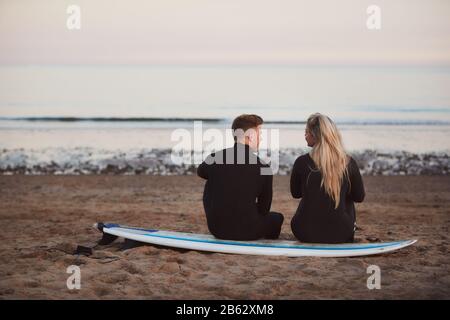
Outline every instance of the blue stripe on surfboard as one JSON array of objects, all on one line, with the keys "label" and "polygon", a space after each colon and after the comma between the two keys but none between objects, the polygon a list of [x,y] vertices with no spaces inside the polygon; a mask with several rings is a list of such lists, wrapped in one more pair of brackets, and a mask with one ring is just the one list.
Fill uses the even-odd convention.
[{"label": "blue stripe on surfboard", "polygon": [[[384,248],[397,245],[404,244],[412,240],[401,241],[384,243],[385,244],[370,244],[362,246],[334,246],[336,245],[325,247],[316,246],[296,245],[293,246],[289,245],[279,245],[263,244],[239,242],[238,241],[234,242],[219,240],[207,240],[191,238],[186,238],[171,236],[152,234],[141,234],[144,236],[154,237],[177,240],[184,241],[188,241],[202,243],[219,244],[239,246],[256,247],[272,248],[295,249],[325,250],[360,250],[369,249]],[[132,229],[132,230],[147,231],[146,229],[131,228],[127,227],[117,226],[113,226],[113,228]],[[149,229],[147,230],[151,232],[155,232],[155,230]]]},{"label": "blue stripe on surfboard", "polygon": [[161,230],[153,229],[146,229],[142,228],[132,227],[123,226],[118,224],[112,223],[106,223],[105,222],[104,227],[109,228],[118,228],[134,230],[150,232],[156,232]]}]

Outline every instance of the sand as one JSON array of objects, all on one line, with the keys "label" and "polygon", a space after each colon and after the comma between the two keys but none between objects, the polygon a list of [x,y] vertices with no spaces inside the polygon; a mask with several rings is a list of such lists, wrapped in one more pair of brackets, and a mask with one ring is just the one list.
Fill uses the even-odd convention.
[{"label": "sand", "polygon": [[[364,177],[367,195],[364,203],[357,205],[359,231],[355,234],[357,242],[368,242],[367,238],[377,238],[383,241],[418,238],[419,242],[411,247],[393,253],[367,257],[348,258],[280,257],[254,256],[208,253],[157,247],[148,245],[123,251],[121,239],[108,246],[96,248],[91,256],[77,256],[72,254],[77,245],[93,245],[101,236],[91,225],[97,221],[107,221],[138,226],[188,232],[208,233],[202,207],[203,180],[192,176],[0,176],[0,217],[1,221],[0,246],[0,298],[5,299],[226,299],[423,299],[450,299],[449,253],[450,197],[450,177],[444,176]],[[290,197],[288,190],[288,176],[274,178],[274,197],[272,209],[286,214],[281,238],[293,240],[289,225],[298,202]],[[65,272],[69,265],[78,265],[81,271],[81,290],[69,290],[65,284],[69,274]],[[366,285],[368,266],[374,264],[381,268],[381,290],[369,290]]]}]

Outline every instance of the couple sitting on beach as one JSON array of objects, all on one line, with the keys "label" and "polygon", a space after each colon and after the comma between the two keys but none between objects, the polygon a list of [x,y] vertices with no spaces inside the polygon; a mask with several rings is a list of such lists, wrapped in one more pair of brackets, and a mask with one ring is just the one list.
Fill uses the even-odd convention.
[{"label": "couple sitting on beach", "polygon": [[[203,202],[210,233],[219,239],[239,240],[278,239],[284,219],[281,213],[271,211],[273,175],[269,174],[261,174],[262,170],[268,170],[269,165],[264,163],[257,155],[260,139],[260,132],[263,121],[258,115],[241,115],[234,120],[232,126],[235,142],[233,147],[210,154],[198,168],[197,172],[200,177],[207,180],[204,189]],[[356,161],[345,153],[340,134],[332,120],[326,116],[316,113],[309,117],[306,125],[305,136],[308,146],[313,148],[310,152],[297,158],[293,167],[290,180],[290,190],[293,197],[302,199],[294,216],[291,221],[292,232],[299,241],[313,243],[336,243],[353,242],[356,218],[354,202],[363,202],[365,193],[362,179]]]}]

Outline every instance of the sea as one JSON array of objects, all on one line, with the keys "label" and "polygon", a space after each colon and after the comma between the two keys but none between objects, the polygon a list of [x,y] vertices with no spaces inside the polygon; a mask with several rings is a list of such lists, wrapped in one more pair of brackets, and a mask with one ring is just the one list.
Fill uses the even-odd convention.
[{"label": "sea", "polygon": [[[364,175],[416,175],[425,174],[448,175],[450,148],[450,67],[374,66],[352,66],[230,65],[224,66],[196,65],[2,65],[0,69],[0,174],[154,174],[163,175],[194,174],[199,160],[210,152],[233,144],[230,129],[233,118],[244,113],[258,114],[265,120],[264,127],[270,137],[260,154],[276,164],[276,174],[289,174],[296,157],[309,151],[304,138],[305,123],[309,115],[319,112],[330,117],[339,127],[347,152],[355,157]],[[174,150],[180,147],[180,132],[192,138],[182,144],[184,151],[202,155],[182,162],[175,161]],[[219,137],[211,144],[211,132]]]}]

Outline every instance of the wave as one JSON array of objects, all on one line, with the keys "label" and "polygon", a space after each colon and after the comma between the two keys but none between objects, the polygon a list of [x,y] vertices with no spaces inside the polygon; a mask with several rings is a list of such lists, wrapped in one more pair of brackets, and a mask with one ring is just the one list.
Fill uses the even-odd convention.
[{"label": "wave", "polygon": [[[223,118],[179,117],[68,117],[64,116],[60,117],[54,117],[47,116],[43,117],[0,117],[0,121],[36,122],[72,123],[83,122],[116,123],[131,123],[135,122],[144,123],[153,123],[158,122],[171,123],[182,122],[184,123],[196,121],[200,121],[213,124],[216,123],[231,123],[233,119]],[[450,121],[440,120],[336,120],[335,123],[342,125],[450,125]],[[306,124],[306,121],[302,120],[268,120],[263,123],[270,125],[302,125]]]},{"label": "wave", "polygon": [[0,120],[15,121],[25,121],[48,122],[190,122],[194,121],[217,122],[221,122],[226,119],[214,118],[188,118],[170,117],[166,118],[162,117],[0,117]]}]

